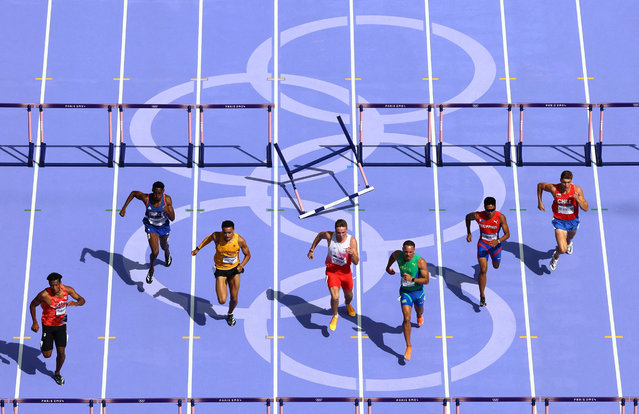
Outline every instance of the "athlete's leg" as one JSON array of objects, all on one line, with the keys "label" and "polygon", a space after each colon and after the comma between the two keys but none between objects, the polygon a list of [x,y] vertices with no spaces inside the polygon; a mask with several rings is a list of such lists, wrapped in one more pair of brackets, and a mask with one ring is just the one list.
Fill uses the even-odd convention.
[{"label": "athlete's leg", "polygon": [[[338,286],[332,286],[334,287],[329,287],[330,295],[331,293],[331,298],[330,303],[333,316],[334,315],[338,315],[339,293],[340,287]],[[351,292],[351,300],[352,298],[352,290]],[[346,291],[345,294],[346,296]]]},{"label": "athlete's leg", "polygon": [[56,359],[56,366],[55,375],[60,375],[60,371],[65,360],[65,347],[56,347],[57,354]]},{"label": "athlete's leg", "polygon": [[567,232],[567,236],[566,239],[567,245],[571,243],[573,238],[574,238],[577,232],[577,229],[575,229]]},{"label": "athlete's leg", "polygon": [[411,313],[412,307],[408,305],[402,305],[403,324],[402,324],[403,332],[406,344],[406,348],[405,359],[409,360],[411,356],[412,349],[411,340],[410,342],[411,336]]},{"label": "athlete's leg", "polygon": [[52,351],[54,350],[50,349],[52,350],[42,351],[42,354],[45,359],[46,358],[50,358],[52,355]]},{"label": "athlete's leg", "polygon": [[154,269],[154,264],[156,259],[159,254],[159,235],[155,233],[150,232],[148,233],[147,233],[149,245],[151,249],[150,258],[150,270],[153,271]]},{"label": "athlete's leg", "polygon": [[216,293],[218,298],[218,302],[221,304],[225,304],[227,297],[227,278],[223,276],[217,276],[216,279]]},{"label": "athlete's leg", "polygon": [[239,273],[227,279],[228,286],[229,286],[230,294],[229,309],[227,313],[232,314],[238,302],[238,296],[240,285],[240,279],[241,275]]},{"label": "athlete's leg", "polygon": [[[565,230],[559,229],[555,229],[555,235],[557,243],[557,248],[555,251],[554,259],[558,259],[560,255],[566,252],[568,241],[567,242],[568,232]],[[572,237],[574,237],[574,233],[573,235]]]},{"label": "athlete's leg", "polygon": [[353,298],[353,291],[351,290],[345,290],[343,289],[344,294],[345,302],[346,305],[350,304]]},{"label": "athlete's leg", "polygon": [[478,276],[478,283],[480,295],[481,299],[485,297],[484,290],[486,285],[487,275],[487,269],[488,265],[486,257],[478,257],[478,262],[480,266],[480,272]]},{"label": "athlete's leg", "polygon": [[160,243],[160,247],[161,247],[165,254],[165,264],[167,267],[170,263],[171,258],[170,255],[169,245],[168,240],[169,236],[167,235],[159,238]]}]

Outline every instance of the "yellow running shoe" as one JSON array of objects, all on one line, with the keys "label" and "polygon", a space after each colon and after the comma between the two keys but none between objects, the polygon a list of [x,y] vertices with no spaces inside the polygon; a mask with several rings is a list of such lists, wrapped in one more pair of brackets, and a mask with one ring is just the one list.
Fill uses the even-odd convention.
[{"label": "yellow running shoe", "polygon": [[423,316],[419,316],[417,319],[418,327],[421,327],[422,326],[424,321]]},{"label": "yellow running shoe", "polygon": [[412,346],[407,346],[406,349],[404,356],[404,359],[408,361],[409,360],[411,359],[412,353]]},{"label": "yellow running shoe", "polygon": [[351,304],[347,304],[346,307],[348,314],[351,317],[355,317],[356,315],[356,313],[352,305]]},{"label": "yellow running shoe", "polygon": [[338,317],[336,314],[335,316],[333,316],[329,325],[329,329],[332,331],[335,331],[336,329],[336,328]]}]

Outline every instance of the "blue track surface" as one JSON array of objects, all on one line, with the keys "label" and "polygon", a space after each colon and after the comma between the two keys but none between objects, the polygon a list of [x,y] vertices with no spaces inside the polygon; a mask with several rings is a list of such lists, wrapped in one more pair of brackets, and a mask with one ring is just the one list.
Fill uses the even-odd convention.
[{"label": "blue track surface", "polygon": [[[639,396],[639,342],[636,268],[639,264],[631,236],[639,229],[637,167],[570,167],[592,210],[582,214],[573,256],[563,255],[552,274],[547,266],[555,246],[548,193],[544,198],[547,212],[537,210],[536,186],[539,181],[557,182],[563,167],[481,167],[366,167],[366,176],[376,190],[359,198],[359,222],[352,204],[300,221],[288,177],[280,167],[279,210],[274,212],[273,168],[200,168],[197,183],[197,227],[193,235],[194,168],[125,168],[109,168],[3,167],[3,213],[0,219],[5,294],[0,343],[0,398],[96,398],[197,397],[342,397],[545,396]],[[195,104],[198,57],[198,1],[129,1],[124,56],[124,82],[120,80],[123,2],[119,1],[52,1],[49,47],[45,47],[47,2],[30,0],[4,4],[0,19],[0,102],[117,104],[122,83],[122,103]],[[587,102],[635,102],[639,102],[639,52],[633,42],[639,35],[639,3],[580,1],[588,79],[586,91],[575,1],[504,2],[512,102]],[[292,169],[328,153],[326,147],[344,145],[344,137],[334,116],[341,115],[352,129],[348,1],[279,0],[279,98],[277,139]],[[433,102],[508,102],[499,1],[430,1]],[[201,66],[201,103],[273,104],[273,2],[249,0],[240,2],[204,2]],[[424,1],[410,1],[400,6],[382,0],[354,1],[357,103],[429,103],[429,90]],[[358,348],[358,319],[341,314],[336,332],[329,331],[329,298],[324,279],[324,242],[310,262],[305,253],[317,232],[330,229],[337,218],[347,219],[351,233],[359,228],[362,348]],[[70,309],[65,385],[59,388],[50,377],[56,361],[40,356],[38,334],[31,332],[27,304],[46,284],[46,275],[55,270],[88,301],[85,307]],[[267,135],[267,110],[210,109],[203,112],[207,162],[263,161]],[[228,305],[217,304],[212,269],[213,246],[205,247],[195,261],[194,310],[191,306],[191,248],[231,218],[253,253],[242,279],[236,326],[230,329],[223,319]],[[581,155],[588,136],[586,109],[525,109],[524,143],[526,161],[569,161]],[[445,109],[444,114],[444,161],[501,160],[506,134],[506,110],[500,109]],[[411,161],[411,151],[422,155],[428,129],[426,109],[365,109],[363,131],[367,161]],[[123,119],[128,162],[165,162],[172,158],[156,146],[173,146],[182,155],[188,142],[186,110],[125,109]],[[384,273],[388,255],[408,239],[413,239],[430,268],[424,327],[412,327],[413,359],[405,362],[397,277]],[[95,157],[75,147],[56,148],[52,145],[107,145],[106,110],[46,109],[43,117],[48,162],[93,161]],[[113,196],[119,209],[131,190],[150,191],[155,180],[163,181],[177,211],[170,238],[173,265],[165,269],[161,253],[153,285],[145,284],[149,251],[142,223],[142,204],[136,200],[111,225]],[[478,307],[476,246],[465,241],[464,215],[481,208],[483,197],[492,195],[508,220],[512,237],[505,243],[501,268],[488,270],[487,308]],[[353,166],[348,153],[295,176],[306,211],[353,193]],[[606,109],[604,141],[635,146],[638,123],[636,108]],[[24,109],[0,109],[1,146],[24,145],[26,117]],[[508,412],[531,409],[524,403],[462,403],[462,412]],[[552,413],[618,412],[617,404],[555,404]],[[352,410],[352,404],[289,403],[286,413]],[[260,412],[259,404],[202,405],[197,411]],[[169,412],[174,406],[110,406],[110,412]],[[635,147],[605,149],[609,159],[638,160]],[[375,413],[423,409],[423,404],[374,404]],[[17,365],[24,303],[27,307],[21,369]],[[189,370],[189,328],[193,324],[192,374]],[[42,406],[23,404],[19,412],[38,412]],[[278,363],[274,366],[273,335],[278,335]],[[109,265],[111,232],[114,236],[112,274]],[[104,345],[107,320],[110,338],[107,358]],[[618,354],[613,353],[612,326],[616,329]],[[273,297],[279,296],[278,313],[273,315]],[[518,133],[518,110],[514,111],[515,139]],[[598,109],[592,123],[598,137]],[[33,112],[34,138],[37,132],[37,111]],[[46,49],[46,82],[41,82]],[[527,348],[527,321],[533,338]],[[428,413],[442,408],[431,402]],[[74,404],[69,412],[87,410]],[[0,161],[11,160],[4,150]],[[31,221],[32,196],[36,210]],[[517,240],[522,237],[524,258]],[[515,210],[520,199],[520,221]]]}]

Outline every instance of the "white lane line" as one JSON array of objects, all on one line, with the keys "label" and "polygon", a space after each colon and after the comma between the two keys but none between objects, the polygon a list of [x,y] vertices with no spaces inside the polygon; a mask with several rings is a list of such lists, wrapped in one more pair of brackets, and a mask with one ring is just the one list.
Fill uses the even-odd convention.
[{"label": "white lane line", "polygon": [[[279,264],[278,260],[279,252],[279,160],[277,152],[272,153],[273,162],[272,167],[273,187],[273,289],[274,293],[272,314],[273,320],[273,370],[273,401],[277,401],[278,395],[279,353],[279,297],[277,293],[279,290]],[[273,144],[278,143],[279,111],[279,49],[280,45],[279,36],[279,23],[278,19],[279,11],[279,4],[278,0],[273,0],[273,7],[274,18],[273,25],[273,76],[274,80],[273,85]]]},{"label": "white lane line", "polygon": [[[119,127],[116,130],[116,140],[115,144],[113,188],[111,218],[111,230],[109,248],[109,263],[107,285],[107,291],[105,315],[105,325],[104,338],[110,338],[110,327],[112,296],[114,261],[115,235],[117,211],[117,199],[119,176],[119,168],[118,163],[120,151],[120,138],[122,132]],[[121,42],[120,67],[118,97],[118,105],[123,103],[124,66],[125,58],[127,20],[128,8],[128,0],[123,0],[123,12]],[[104,340],[102,373],[101,394],[101,398],[106,398],[108,359],[109,345],[110,341],[107,339]]]},{"label": "white lane line", "polygon": [[[598,169],[596,163],[594,145],[594,140],[590,141],[591,146],[592,168],[595,184],[597,208],[604,271],[607,303],[608,308],[612,347],[618,397],[622,397],[622,387],[617,342],[616,326],[615,325],[611,291],[607,252],[603,220],[600,188],[599,184]],[[577,20],[579,33],[580,49],[582,65],[586,102],[591,103],[590,98],[586,60],[580,4],[580,0],[576,0],[576,4]],[[592,126],[590,126],[589,137],[592,137]]]},{"label": "white lane line", "polygon": [[[354,9],[353,0],[349,0],[349,20],[350,54],[350,78],[351,100],[351,135],[355,141],[357,135],[357,100],[356,87],[355,60]],[[362,291],[361,282],[361,266],[359,263],[355,268],[357,319],[358,374],[358,378],[359,398],[363,401],[364,395],[363,362],[362,323],[361,324],[362,304],[361,295]],[[354,217],[355,237],[358,242],[358,248],[361,250],[363,244],[360,235],[359,197],[352,198],[354,205]],[[359,173],[357,168],[353,168],[354,193],[358,192]],[[356,154],[352,154],[353,167],[357,162]]]},{"label": "white lane line", "polygon": [[[434,187],[435,210],[437,243],[438,278],[440,301],[441,329],[442,342],[444,386],[446,398],[450,398],[449,371],[447,349],[447,333],[444,296],[443,264],[442,253],[440,211],[438,181],[438,166],[434,163],[432,164]],[[431,28],[430,23],[429,0],[425,0],[425,27],[427,46],[428,78],[429,88],[429,104],[434,103],[431,45]],[[436,153],[436,138],[431,141],[431,153]],[[431,130],[431,136],[435,137],[434,121],[429,127]]]},{"label": "white lane line", "polygon": [[[43,134],[42,123],[39,122],[34,163],[34,169],[30,215],[25,275],[20,328],[20,334],[17,365],[14,398],[19,398],[20,385],[21,381],[23,346],[24,348],[25,327],[31,266],[31,261],[33,245],[33,239],[35,220],[37,189],[39,173],[39,166],[37,161],[40,157],[40,142]],[[47,13],[45,34],[45,38],[40,97],[40,104],[44,103],[47,74],[49,44],[50,38],[51,17],[52,9],[52,0],[49,0],[47,4]]]},{"label": "white lane line", "polygon": [[[200,142],[200,136],[199,107],[201,102],[202,62],[203,24],[203,0],[199,0],[198,13],[198,32],[196,80],[196,123],[194,141],[194,160],[199,160]],[[196,273],[196,257],[191,255],[190,307],[188,357],[187,398],[192,399],[193,377],[193,359],[195,303]],[[196,161],[192,167],[193,174],[192,229],[192,247],[197,246],[197,227],[199,196],[199,167]]]},{"label": "white lane line", "polygon": [[[520,260],[520,269],[525,322],[527,352],[528,360],[530,391],[530,397],[536,396],[531,337],[531,332],[527,288],[527,282],[524,257],[522,225],[518,177],[518,172],[516,162],[516,149],[513,136],[514,132],[511,111],[509,114],[511,122],[509,128],[509,137],[511,137],[511,168],[513,173],[514,191],[516,207],[517,226]],[[504,6],[504,0],[500,0],[501,25],[506,85],[507,100],[510,105],[512,102],[508,53],[507,43],[506,22]]]}]

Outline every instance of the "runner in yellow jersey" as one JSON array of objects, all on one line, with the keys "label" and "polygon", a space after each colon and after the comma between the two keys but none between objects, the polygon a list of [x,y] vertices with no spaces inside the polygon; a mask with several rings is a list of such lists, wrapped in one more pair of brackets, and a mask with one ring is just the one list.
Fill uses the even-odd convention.
[{"label": "runner in yellow jersey", "polygon": [[[225,304],[227,297],[227,284],[230,291],[229,309],[226,319],[229,326],[234,326],[236,323],[233,312],[238,302],[238,294],[240,286],[240,274],[244,272],[244,268],[251,256],[246,240],[234,231],[234,223],[228,219],[222,223],[222,231],[213,233],[208,236],[191,252],[194,257],[204,246],[213,241],[216,245],[216,252],[214,258],[214,274],[216,278],[216,293],[220,304]],[[239,255],[240,249],[244,256],[240,264]]]}]

